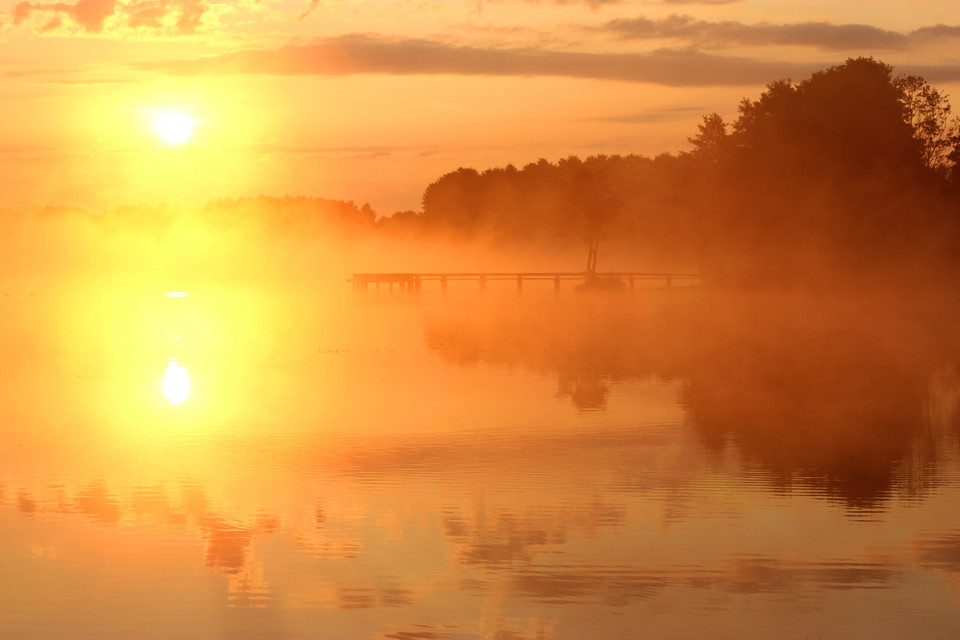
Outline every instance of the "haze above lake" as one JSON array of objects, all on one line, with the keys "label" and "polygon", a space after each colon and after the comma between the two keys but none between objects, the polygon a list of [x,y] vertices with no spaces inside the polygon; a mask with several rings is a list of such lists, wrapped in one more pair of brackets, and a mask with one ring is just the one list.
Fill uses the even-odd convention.
[{"label": "haze above lake", "polygon": [[[568,291],[454,288],[447,296],[350,295],[347,285],[315,295],[224,292],[9,296],[3,298],[5,372],[0,389],[4,433],[0,477],[0,552],[5,576],[0,615],[4,638],[297,638],[481,638],[686,637],[737,638],[801,637],[953,638],[960,565],[957,341],[951,329],[955,311],[934,298],[899,306],[879,300],[764,294],[719,297],[698,288],[591,297]],[[186,372],[188,393],[176,403],[164,392],[172,364]]]}]

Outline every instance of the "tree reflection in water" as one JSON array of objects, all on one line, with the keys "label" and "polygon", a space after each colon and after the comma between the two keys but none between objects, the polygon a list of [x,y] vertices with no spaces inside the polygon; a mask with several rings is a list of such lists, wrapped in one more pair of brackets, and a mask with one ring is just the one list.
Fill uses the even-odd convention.
[{"label": "tree reflection in water", "polygon": [[426,337],[429,346],[457,363],[481,362],[504,366],[519,365],[557,377],[559,396],[568,397],[581,411],[606,408],[612,384],[650,378],[680,381],[680,401],[702,443],[719,453],[731,445],[775,486],[787,489],[796,483],[844,500],[850,508],[868,510],[880,506],[894,488],[911,497],[928,491],[936,471],[938,429],[955,428],[953,405],[959,389],[956,373],[960,344],[950,329],[957,311],[926,298],[895,304],[881,298],[771,294],[722,294],[696,290],[651,292],[638,296],[557,299],[544,303],[493,305],[481,314],[460,314],[449,308],[431,318]]}]

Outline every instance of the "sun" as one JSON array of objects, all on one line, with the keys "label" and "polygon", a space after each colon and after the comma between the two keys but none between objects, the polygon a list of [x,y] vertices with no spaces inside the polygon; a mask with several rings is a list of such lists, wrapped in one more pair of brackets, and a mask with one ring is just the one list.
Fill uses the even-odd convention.
[{"label": "sun", "polygon": [[169,146],[177,146],[184,145],[192,139],[194,129],[196,122],[193,118],[181,112],[165,112],[155,117],[153,121],[153,125],[156,132],[160,139]]},{"label": "sun", "polygon": [[186,400],[190,393],[190,378],[187,368],[179,363],[175,358],[171,358],[167,367],[163,382],[163,392],[171,404],[181,404]]}]

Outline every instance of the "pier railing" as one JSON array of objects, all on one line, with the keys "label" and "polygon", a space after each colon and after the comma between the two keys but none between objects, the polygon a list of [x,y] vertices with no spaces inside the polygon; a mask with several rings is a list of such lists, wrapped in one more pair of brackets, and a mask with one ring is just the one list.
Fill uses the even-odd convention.
[{"label": "pier railing", "polygon": [[353,273],[351,281],[355,292],[368,292],[372,284],[378,292],[382,284],[392,292],[395,288],[402,293],[419,293],[424,282],[437,281],[441,291],[446,291],[449,283],[453,281],[477,281],[481,290],[485,290],[488,282],[495,281],[514,281],[518,291],[522,291],[524,283],[536,281],[553,281],[555,291],[559,291],[564,281],[608,283],[621,283],[623,288],[633,291],[638,284],[648,285],[651,281],[657,286],[672,287],[676,285],[688,285],[700,283],[700,275],[693,273],[671,272],[607,272],[594,274],[590,276],[583,272],[461,272],[439,273],[409,273]]}]

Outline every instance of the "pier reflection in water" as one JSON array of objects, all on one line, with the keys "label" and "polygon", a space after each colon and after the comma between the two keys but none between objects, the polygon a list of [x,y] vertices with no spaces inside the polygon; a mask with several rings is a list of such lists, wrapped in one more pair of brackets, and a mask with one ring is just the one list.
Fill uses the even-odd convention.
[{"label": "pier reflection in water", "polygon": [[[697,637],[736,638],[803,637],[946,638],[955,636],[960,550],[956,345],[948,310],[919,306],[906,310],[860,301],[813,302],[785,297],[718,301],[701,292],[674,290],[621,299],[547,295],[344,300],[327,304],[304,297],[229,295],[106,298],[56,323],[65,300],[4,300],[6,372],[0,387],[3,446],[0,450],[0,560],[4,568],[0,628],[9,638],[297,638],[570,638]],[[175,406],[160,391],[164,366],[189,364],[190,396]]]}]

